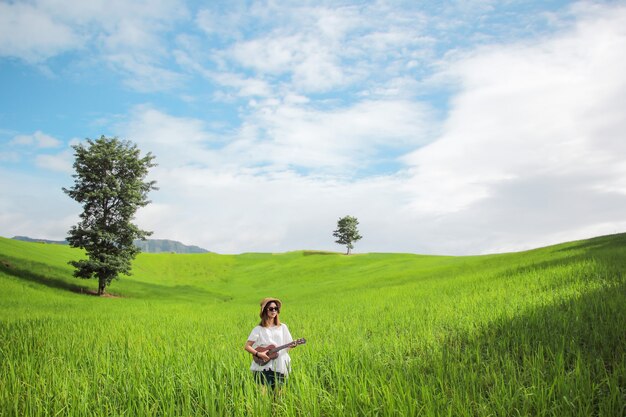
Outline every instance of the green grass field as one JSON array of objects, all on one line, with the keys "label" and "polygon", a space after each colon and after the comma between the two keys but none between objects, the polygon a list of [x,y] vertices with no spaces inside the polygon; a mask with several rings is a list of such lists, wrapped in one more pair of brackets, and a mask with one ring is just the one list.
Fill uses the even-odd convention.
[{"label": "green grass field", "polygon": [[[626,416],[626,234],[619,234],[519,253],[468,257],[423,256],[407,254],[370,254],[347,256],[327,252],[304,251],[281,254],[199,255],[141,254],[134,263],[133,275],[114,282],[107,290],[117,297],[96,297],[84,294],[97,283],[73,278],[68,261],[80,257],[82,252],[66,247],[0,239],[0,416],[205,416],[221,415],[254,416]],[[281,317],[295,338],[305,337],[308,343],[291,351],[293,372],[286,387],[274,398],[259,391],[249,373],[250,357],[243,349],[248,333],[258,322],[258,301],[265,296],[280,297],[284,303]]]}]

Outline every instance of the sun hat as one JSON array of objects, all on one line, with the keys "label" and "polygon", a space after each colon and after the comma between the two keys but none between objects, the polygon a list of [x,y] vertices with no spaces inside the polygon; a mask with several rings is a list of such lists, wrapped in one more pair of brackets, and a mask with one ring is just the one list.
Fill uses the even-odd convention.
[{"label": "sun hat", "polygon": [[260,304],[261,308],[260,313],[260,317],[263,318],[263,313],[264,311],[266,306],[271,302],[275,302],[280,310],[281,306],[281,304],[282,304],[280,300],[276,298],[269,297],[261,300]]}]

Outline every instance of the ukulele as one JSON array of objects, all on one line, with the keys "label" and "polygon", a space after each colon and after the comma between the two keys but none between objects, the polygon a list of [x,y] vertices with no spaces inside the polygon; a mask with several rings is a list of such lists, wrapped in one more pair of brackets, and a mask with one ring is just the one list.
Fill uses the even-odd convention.
[{"label": "ukulele", "polygon": [[[278,352],[286,348],[293,347],[298,345],[306,343],[306,339],[302,338],[291,342],[287,344],[276,347],[275,345],[271,345],[263,347],[258,347],[256,352],[265,352],[270,358],[272,360],[278,357]],[[270,361],[264,361],[261,357],[254,356],[253,358],[256,363],[261,366],[266,365]]]}]

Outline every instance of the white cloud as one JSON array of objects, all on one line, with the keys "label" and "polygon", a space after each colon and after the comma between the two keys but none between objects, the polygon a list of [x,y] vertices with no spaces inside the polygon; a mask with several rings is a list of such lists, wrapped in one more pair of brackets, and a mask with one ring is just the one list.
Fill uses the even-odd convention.
[{"label": "white cloud", "polygon": [[296,36],[291,36],[279,38],[274,35],[268,35],[267,37],[236,44],[233,49],[232,54],[233,58],[243,65],[254,69],[260,72],[271,73],[275,75],[279,75],[290,70],[294,60],[296,60],[302,39]]},{"label": "white cloud", "polygon": [[[212,133],[206,124],[197,119],[174,117],[148,106],[136,107],[127,121],[117,127],[124,136],[140,144],[141,148],[155,153],[165,166],[172,168],[187,165],[210,166],[217,170],[227,167],[236,167],[253,170],[261,166],[263,172],[290,169],[316,169],[316,175],[324,176],[333,173],[348,173],[357,169],[368,170],[384,154],[398,154],[427,142],[432,135],[428,125],[429,110],[424,106],[406,101],[364,101],[350,107],[327,110],[319,110],[309,106],[305,98],[291,95],[285,101],[271,100],[252,104],[250,115],[244,115],[244,123],[239,131],[228,135]],[[387,156],[391,163],[397,163],[394,158]]]},{"label": "white cloud", "polygon": [[[65,150],[59,153],[53,154],[49,153],[51,149],[55,149],[63,146],[63,142],[39,130],[32,134],[26,135],[16,135],[8,143],[11,150],[0,155],[0,158],[13,163],[20,163],[25,155],[30,159],[32,159],[37,167],[47,170],[62,172],[71,172],[73,153],[69,150]],[[75,139],[69,143],[74,143]]]},{"label": "white cloud", "polygon": [[48,170],[61,172],[68,173],[72,173],[73,171],[72,165],[74,160],[73,152],[68,150],[54,155],[45,154],[37,156],[35,161],[37,166],[44,169]]},{"label": "white cloud", "polygon": [[[328,249],[324,232],[331,229],[336,216],[351,213],[358,215],[367,238],[358,245],[363,250],[397,250],[398,245],[410,251],[437,253],[470,253],[520,249],[618,231],[626,224],[620,208],[626,203],[626,150],[623,139],[626,123],[622,111],[626,102],[626,33],[622,23],[626,17],[624,8],[578,9],[576,25],[556,35],[531,44],[519,43],[479,48],[452,62],[448,74],[458,79],[458,92],[453,99],[450,112],[439,139],[407,156],[404,161],[412,167],[408,177],[391,177],[344,183],[292,176],[285,184],[269,178],[258,178],[252,190],[245,187],[250,178],[234,176],[223,189],[234,193],[221,195],[212,188],[209,172],[198,176],[208,189],[205,195],[217,195],[227,206],[245,208],[239,215],[247,219],[258,217],[257,233],[276,240],[275,248],[309,247],[297,244],[291,226],[283,227],[289,216],[282,206],[297,210],[312,223],[307,236],[315,236],[314,243]],[[262,154],[271,155],[271,162],[320,167],[355,163],[361,154],[381,145],[383,135],[417,147],[421,142],[408,140],[421,124],[411,124],[402,103],[362,103],[351,108],[326,112],[307,107],[278,104],[259,107],[247,126],[253,144],[261,129],[271,140]],[[242,228],[254,229],[255,221],[242,221]],[[207,236],[217,247],[227,232],[217,238]],[[227,248],[245,247],[251,243],[238,241]],[[244,196],[240,202],[228,202],[235,194]],[[306,208],[312,203],[324,216]],[[219,224],[237,221],[224,217]],[[258,153],[262,147],[244,147]],[[390,218],[382,227],[381,219]]]},{"label": "white cloud", "polygon": [[490,250],[519,247],[508,242],[549,243],[562,236],[581,237],[583,231],[596,230],[612,231],[596,225],[623,224],[623,216],[615,208],[626,201],[625,173],[626,149],[623,138],[626,122],[623,113],[626,95],[626,31],[623,22],[626,17],[626,8],[621,7],[596,10],[592,13],[583,13],[589,9],[580,9],[575,27],[538,43],[495,46],[479,49],[453,64],[450,72],[459,79],[459,93],[455,96],[441,138],[406,157],[405,161],[413,166],[413,177],[406,189],[413,199],[413,208],[425,217],[439,215],[438,227],[453,232],[463,243],[482,235],[485,241],[478,245]]},{"label": "white cloud", "polygon": [[63,194],[61,187],[70,185],[68,178],[68,183],[60,184],[56,176],[42,176],[35,174],[12,171],[0,167],[0,194],[4,196],[0,201],[0,233],[5,237],[12,237],[16,235],[23,235],[54,240],[62,240],[71,226],[77,222],[80,205]]},{"label": "white cloud", "polygon": [[[460,254],[521,249],[617,231],[626,224],[620,208],[626,204],[626,150],[623,139],[626,123],[622,110],[626,101],[626,33],[621,23],[626,17],[624,8],[610,8],[588,14],[580,12],[573,27],[531,43],[517,43],[478,48],[449,61],[447,73],[458,85],[447,117],[439,132],[427,108],[408,100],[365,100],[353,105],[321,110],[312,103],[291,103],[278,99],[252,103],[240,133],[207,148],[206,125],[161,114],[172,133],[186,126],[192,129],[186,136],[200,139],[184,143],[194,165],[166,164],[158,175],[161,188],[157,214],[148,212],[140,218],[164,236],[170,235],[223,253],[254,250],[277,251],[304,248],[337,249],[330,235],[338,217],[349,213],[358,216],[365,237],[356,248],[361,251],[403,251],[429,253]],[[402,160],[410,168],[403,174],[343,180],[345,173],[333,169],[373,163],[380,157],[379,150],[387,146],[401,150],[416,149]],[[309,176],[295,173],[298,167],[311,168]]]},{"label": "white cloud", "polygon": [[326,91],[345,82],[347,75],[336,55],[335,47],[339,49],[340,45],[328,44],[325,40],[299,33],[283,35],[273,33],[264,37],[241,42],[235,44],[229,54],[232,59],[244,68],[252,69],[259,74],[277,77],[287,74],[295,86],[302,91]]},{"label": "white cloud", "polygon": [[120,54],[110,54],[106,55],[106,59],[111,66],[128,75],[125,81],[126,85],[140,92],[148,92],[164,90],[168,90],[183,83],[183,76],[176,72],[161,67],[153,58],[146,54],[136,54],[122,53]]},{"label": "white cloud", "polygon": [[0,161],[12,163],[15,163],[20,161],[20,154],[16,152],[0,152]]},{"label": "white cloud", "polygon": [[256,133],[255,143],[245,142],[253,158],[283,166],[300,167],[345,172],[359,168],[366,169],[378,158],[385,154],[397,152],[422,145],[428,141],[433,134],[429,130],[429,109],[412,101],[364,101],[349,107],[318,110],[311,106],[280,103],[259,106],[244,126]]},{"label": "white cloud", "polygon": [[[154,207],[149,206],[139,214],[138,219],[144,227],[156,231],[155,236],[173,238],[200,245],[208,249],[222,253],[235,253],[243,251],[278,251],[313,248],[343,250],[340,246],[334,244],[332,234],[339,216],[349,213],[354,214],[364,221],[367,230],[375,224],[385,224],[392,220],[379,213],[389,213],[397,202],[398,195],[389,186],[393,182],[386,180],[367,181],[362,183],[343,183],[328,179],[324,180],[308,178],[289,172],[285,172],[261,176],[189,167],[170,171],[160,176],[159,185],[162,189],[153,194]],[[369,233],[370,247],[380,247],[393,244],[394,236],[386,235],[390,229],[374,227],[379,233]],[[159,195],[164,190],[169,190],[167,196]]]},{"label": "white cloud", "polygon": [[[401,203],[404,198],[397,190],[401,181],[396,178],[372,178],[361,181],[339,181],[329,174],[336,168],[330,166],[343,158],[346,164],[354,165],[356,160],[369,164],[368,154],[380,147],[401,147],[413,146],[422,139],[414,136],[424,116],[423,109],[404,102],[392,103],[365,102],[339,112],[323,112],[275,101],[273,111],[288,112],[290,125],[280,125],[279,120],[287,119],[269,114],[267,119],[252,120],[242,131],[226,140],[216,138],[204,123],[194,119],[174,117],[146,106],[136,108],[129,119],[118,127],[125,137],[137,142],[143,152],[154,152],[158,165],[151,174],[161,188],[150,197],[155,202],[140,212],[138,218],[142,226],[155,231],[155,237],[166,237],[200,245],[219,252],[231,252],[321,247],[340,250],[329,237],[340,213],[366,213],[370,225],[387,221],[375,218],[381,213],[402,211]],[[316,167],[312,175],[301,175],[290,169],[292,165]],[[258,135],[261,128],[278,132],[285,128],[280,137]],[[261,105],[258,110],[261,114],[269,109]],[[303,103],[298,97],[292,97],[291,102]],[[386,133],[383,139],[379,135],[383,129]],[[389,234],[385,239],[395,240]]]},{"label": "white cloud", "polygon": [[[236,39],[242,36],[241,31],[246,28],[247,19],[251,15],[247,10],[233,1],[229,6],[228,10],[213,10],[203,9],[199,10],[195,18],[195,25],[208,35],[213,36],[217,35],[222,38],[229,39]],[[214,7],[217,3],[212,4]]]},{"label": "white cloud", "polygon": [[92,55],[97,57],[96,62],[105,62],[126,76],[128,85],[142,91],[154,91],[168,89],[180,82],[180,76],[168,67],[169,51],[166,44],[166,35],[177,22],[188,17],[186,6],[179,0],[138,1],[132,2],[117,0],[108,1],[102,0],[79,2],[71,0],[34,0],[28,2],[0,3],[0,56],[19,58],[29,63],[40,64],[49,59],[65,52],[79,50],[85,52],[89,50]]},{"label": "white cloud", "polygon": [[238,96],[245,97],[272,97],[275,93],[269,83],[263,79],[247,77],[232,73],[220,72],[222,73],[212,73],[208,76],[215,81],[224,86],[236,89]]},{"label": "white cloud", "polygon": [[82,46],[83,40],[69,25],[58,21],[43,10],[31,4],[21,2],[13,3],[2,3],[0,5],[0,56],[18,57],[32,63],[36,63],[63,52]]},{"label": "white cloud", "polygon": [[[264,83],[263,89],[254,88],[254,93],[244,92],[243,96],[267,96],[268,87],[279,98],[286,94],[306,94],[348,92],[356,86],[364,94],[382,94],[387,96],[395,91],[405,98],[423,92],[415,82],[408,81],[432,72],[435,61],[441,57],[441,43],[452,42],[461,35],[454,31],[491,8],[481,6],[465,10],[462,5],[447,5],[443,16],[429,15],[424,7],[405,4],[400,8],[385,2],[340,5],[324,3],[318,5],[302,4],[283,5],[272,2],[257,2],[248,7],[232,5],[226,9],[220,5],[208,5],[197,13],[195,23],[207,36],[203,40],[187,34],[175,53],[179,64],[184,68],[201,74],[219,84],[232,89],[234,73],[239,79]],[[454,18],[457,9],[462,9],[464,19]],[[233,99],[230,95],[221,93],[215,97]],[[383,87],[391,80],[396,80],[392,88]],[[228,74],[227,78],[216,76],[217,71]],[[397,80],[404,80],[401,88]]]},{"label": "white cloud", "polygon": [[146,105],[134,107],[128,119],[115,127],[115,131],[120,132],[120,136],[137,143],[143,153],[152,152],[157,158],[156,163],[169,169],[189,165],[204,165],[217,163],[218,159],[211,151],[213,144],[219,143],[219,138],[209,133],[204,122],[196,119],[172,116]]},{"label": "white cloud", "polygon": [[[214,51],[213,59],[230,73],[238,72],[255,75],[271,81],[284,92],[313,93],[344,90],[360,81],[374,80],[390,76],[395,78],[405,71],[409,62],[415,64],[431,54],[422,51],[432,49],[434,45],[433,38],[424,35],[427,22],[423,13],[405,9],[402,13],[380,4],[337,6],[312,6],[306,5],[287,7],[269,2],[262,5],[257,4],[241,12],[238,18],[223,16],[232,36],[228,36],[217,29],[218,11],[200,10],[195,21],[209,36],[220,35],[227,47]],[[201,62],[204,51],[192,51],[195,63]],[[259,26],[262,30],[251,29]]]},{"label": "white cloud", "polygon": [[33,146],[40,149],[45,148],[55,148],[61,146],[62,142],[59,140],[38,130],[30,135],[18,135],[13,138],[10,143],[13,145],[28,146]]}]

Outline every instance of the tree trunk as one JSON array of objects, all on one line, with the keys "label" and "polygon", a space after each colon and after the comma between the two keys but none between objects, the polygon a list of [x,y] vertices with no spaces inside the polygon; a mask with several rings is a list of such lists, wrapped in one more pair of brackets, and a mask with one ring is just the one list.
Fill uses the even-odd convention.
[{"label": "tree trunk", "polygon": [[348,245],[347,250],[347,251],[346,255],[350,255],[350,248]]},{"label": "tree trunk", "polygon": [[104,295],[106,286],[106,278],[104,277],[99,277],[98,296],[100,296]]}]

